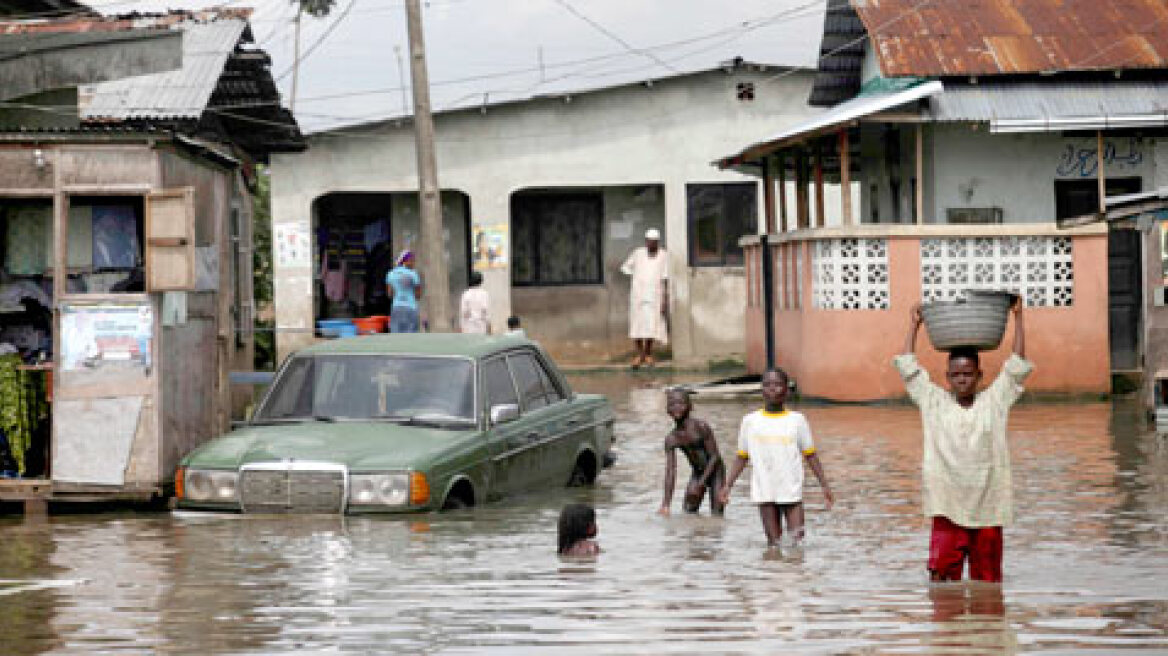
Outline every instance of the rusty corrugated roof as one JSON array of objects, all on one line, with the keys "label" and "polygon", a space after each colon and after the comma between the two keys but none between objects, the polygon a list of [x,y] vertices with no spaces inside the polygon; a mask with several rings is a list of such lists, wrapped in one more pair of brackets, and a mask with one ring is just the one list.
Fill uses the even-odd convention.
[{"label": "rusty corrugated roof", "polygon": [[1068,71],[1168,68],[1168,2],[1163,0],[851,0],[865,26],[884,76],[949,76],[1013,74]]},{"label": "rusty corrugated roof", "polygon": [[115,16],[99,17],[90,17],[82,16],[66,18],[54,18],[27,20],[5,20],[0,17],[0,35],[33,34],[60,34],[158,29],[162,30],[171,29],[185,22],[205,22],[230,19],[248,21],[253,11],[247,8],[219,8],[215,9],[193,11],[185,10],[173,10],[165,13],[147,14],[134,13]]}]

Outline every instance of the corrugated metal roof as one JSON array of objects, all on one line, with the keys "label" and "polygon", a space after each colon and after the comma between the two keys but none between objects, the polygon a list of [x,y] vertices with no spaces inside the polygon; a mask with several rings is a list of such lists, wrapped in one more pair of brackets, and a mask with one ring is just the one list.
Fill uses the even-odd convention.
[{"label": "corrugated metal roof", "polygon": [[946,84],[944,93],[930,99],[929,114],[936,121],[999,121],[1029,119],[1060,119],[1135,116],[1157,114],[1168,116],[1168,81],[1152,81],[1062,82],[1050,80],[1033,82],[980,83],[975,85]]},{"label": "corrugated metal roof", "polygon": [[247,19],[236,17],[217,17],[209,21],[187,20],[173,24],[173,29],[181,29],[183,33],[183,65],[178,70],[91,85],[81,88],[79,95],[81,116],[83,120],[199,119],[218,83],[228,57],[233,53],[248,27]]},{"label": "corrugated metal roof", "polygon": [[903,89],[860,96],[839,104],[809,120],[794,125],[747,146],[738,153],[723,158],[718,161],[719,168],[727,168],[760,158],[789,142],[801,140],[818,133],[850,124],[858,119],[941,94],[945,88],[941,82],[934,80]]},{"label": "corrugated metal roof", "polygon": [[[740,71],[762,72],[767,71],[812,71],[802,67],[768,63],[736,57],[717,64],[702,64],[648,77],[642,74],[623,73],[607,75],[603,83],[581,85],[570,80],[540,84],[538,92],[532,89],[492,94],[474,94],[443,107],[434,109],[432,114],[437,115],[474,109],[486,109],[544,99],[561,99],[637,85],[651,86],[660,82],[667,83],[671,81],[720,70],[730,74]],[[336,123],[305,131],[309,134],[320,134],[391,121],[412,119],[412,113],[391,113]]]},{"label": "corrugated metal roof", "polygon": [[871,39],[884,76],[954,76],[1097,70],[1161,68],[1168,66],[1168,3],[1163,0],[929,0],[851,0]]}]

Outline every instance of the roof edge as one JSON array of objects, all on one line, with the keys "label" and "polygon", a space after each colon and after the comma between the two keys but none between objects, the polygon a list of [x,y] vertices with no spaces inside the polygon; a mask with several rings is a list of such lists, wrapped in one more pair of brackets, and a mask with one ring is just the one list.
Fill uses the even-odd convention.
[{"label": "roof edge", "polygon": [[[660,82],[666,83],[689,77],[722,71],[728,74],[743,68],[758,67],[759,72],[767,70],[802,71],[814,74],[816,68],[809,66],[761,63],[742,60],[736,63],[724,62],[720,64],[670,75],[652,76],[635,81],[622,82],[606,86],[593,87],[536,94],[530,96],[455,107],[432,111],[433,116],[456,114],[463,112],[482,111],[486,109],[503,107],[537,101],[561,99],[639,86],[648,86]],[[386,123],[412,121],[413,113],[373,118],[358,119],[353,122],[305,132],[306,138],[329,133],[376,126]]]}]

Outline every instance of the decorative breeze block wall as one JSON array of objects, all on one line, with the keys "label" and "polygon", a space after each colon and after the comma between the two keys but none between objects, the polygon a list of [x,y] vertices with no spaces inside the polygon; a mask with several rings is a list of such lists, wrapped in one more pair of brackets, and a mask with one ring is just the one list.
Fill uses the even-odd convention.
[{"label": "decorative breeze block wall", "polygon": [[1029,307],[1068,307],[1073,305],[1073,259],[1072,238],[1025,236],[1021,237],[991,237],[928,239],[921,240],[921,281],[923,301],[954,300],[962,296],[967,289],[1007,290],[1021,295]]},{"label": "decorative breeze block wall", "polygon": [[812,296],[813,306],[818,309],[853,310],[885,310],[889,308],[890,289],[887,239],[844,238],[817,240],[812,247]]}]

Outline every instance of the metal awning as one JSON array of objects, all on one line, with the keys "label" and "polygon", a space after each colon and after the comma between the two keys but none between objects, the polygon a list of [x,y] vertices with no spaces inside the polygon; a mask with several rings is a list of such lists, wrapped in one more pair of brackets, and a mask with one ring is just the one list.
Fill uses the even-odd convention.
[{"label": "metal awning", "polygon": [[1113,129],[1168,126],[1168,81],[1119,79],[1083,81],[1061,81],[1053,79],[1037,81],[983,81],[976,84],[947,83],[945,93],[930,99],[928,117],[937,122],[987,122],[994,133]]},{"label": "metal awning", "polygon": [[942,93],[944,88],[941,82],[936,80],[922,83],[903,90],[875,95],[862,95],[837,105],[812,119],[783,130],[760,141],[751,144],[736,154],[719,159],[715,164],[720,168],[729,168],[759,159],[783,147],[851,124],[860,119]]},{"label": "metal awning", "polygon": [[1168,212],[1168,186],[1149,191],[1122,195],[1108,196],[1104,199],[1105,212],[1099,212],[1088,214],[1059,221],[1059,227],[1063,228],[1076,227],[1102,221],[1116,221],[1147,213],[1163,213]]}]

